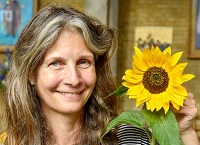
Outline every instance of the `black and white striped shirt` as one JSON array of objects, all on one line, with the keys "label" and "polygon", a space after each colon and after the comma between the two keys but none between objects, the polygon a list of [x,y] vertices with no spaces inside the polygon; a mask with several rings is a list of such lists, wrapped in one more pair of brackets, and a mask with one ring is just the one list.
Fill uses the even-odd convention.
[{"label": "black and white striped shirt", "polygon": [[151,138],[151,133],[147,128],[146,130],[132,126],[133,125],[120,125],[118,129],[117,138],[118,145],[150,145],[150,139],[148,138]]}]

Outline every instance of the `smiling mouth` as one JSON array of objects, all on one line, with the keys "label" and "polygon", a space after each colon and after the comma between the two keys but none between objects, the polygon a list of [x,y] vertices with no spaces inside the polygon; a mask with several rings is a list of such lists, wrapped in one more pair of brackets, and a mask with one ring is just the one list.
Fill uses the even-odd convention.
[{"label": "smiling mouth", "polygon": [[81,92],[74,93],[64,92],[56,91],[59,93],[66,96],[76,96],[81,94]]}]

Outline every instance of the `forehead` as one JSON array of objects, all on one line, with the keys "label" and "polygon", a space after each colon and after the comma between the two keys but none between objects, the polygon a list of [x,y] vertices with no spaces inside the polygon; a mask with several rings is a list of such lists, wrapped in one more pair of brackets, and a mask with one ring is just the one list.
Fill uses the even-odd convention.
[{"label": "forehead", "polygon": [[51,47],[48,49],[45,55],[45,56],[49,56],[51,54],[61,54],[65,55],[69,54],[72,55],[89,54],[93,56],[93,52],[88,48],[82,35],[79,33],[75,31],[63,31],[58,37]]}]

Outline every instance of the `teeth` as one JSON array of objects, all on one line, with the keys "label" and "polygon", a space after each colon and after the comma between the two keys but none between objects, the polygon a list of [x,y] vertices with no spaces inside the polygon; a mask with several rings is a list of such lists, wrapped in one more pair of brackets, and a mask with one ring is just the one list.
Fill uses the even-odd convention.
[{"label": "teeth", "polygon": [[67,96],[75,96],[81,94],[79,93],[70,93],[62,92],[58,92],[60,93]]}]

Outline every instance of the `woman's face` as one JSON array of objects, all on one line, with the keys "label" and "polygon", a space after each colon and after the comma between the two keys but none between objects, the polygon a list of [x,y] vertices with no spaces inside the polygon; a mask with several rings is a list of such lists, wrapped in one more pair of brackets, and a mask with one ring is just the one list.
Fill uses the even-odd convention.
[{"label": "woman's face", "polygon": [[41,104],[42,108],[45,113],[51,112],[64,113],[82,113],[83,107],[92,93],[94,86],[96,82],[95,61],[93,53],[89,50],[84,41],[83,37],[79,34],[75,32],[69,31],[64,31],[50,48],[45,55],[41,65],[38,67],[34,82]]}]

